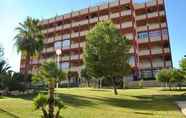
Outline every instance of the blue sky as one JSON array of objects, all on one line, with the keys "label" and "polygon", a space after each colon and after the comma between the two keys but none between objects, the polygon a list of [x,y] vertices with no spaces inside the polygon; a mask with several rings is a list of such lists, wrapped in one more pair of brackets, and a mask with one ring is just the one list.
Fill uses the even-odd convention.
[{"label": "blue sky", "polygon": [[[14,70],[18,71],[19,69],[20,60],[20,56],[17,52],[15,46],[13,46],[13,39],[15,35],[15,26],[16,28],[19,22],[23,22],[26,18],[28,16],[41,19],[52,17],[56,15],[60,15],[64,13],[69,12],[73,10],[77,10],[95,4],[97,4],[107,0],[0,0],[0,43],[5,49],[5,56],[10,64]],[[186,37],[185,39],[186,32],[185,27],[186,29],[186,0],[181,0],[177,1],[173,0],[165,0],[166,2],[166,6],[168,21],[170,37],[171,41],[171,45],[173,61],[175,67],[178,67],[179,60],[185,55],[186,55]],[[135,0],[138,1],[145,1],[143,0]]]}]

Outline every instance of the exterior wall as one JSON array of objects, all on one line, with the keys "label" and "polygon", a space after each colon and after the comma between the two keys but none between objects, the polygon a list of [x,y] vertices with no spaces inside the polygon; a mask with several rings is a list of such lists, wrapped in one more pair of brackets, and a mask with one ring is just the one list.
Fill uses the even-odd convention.
[{"label": "exterior wall", "polygon": [[[171,53],[169,39],[164,0],[153,0],[149,2],[145,3],[134,3],[133,0],[118,0],[118,1],[106,4],[104,4],[84,9],[48,19],[41,21],[40,24],[43,29],[42,31],[45,35],[46,38],[44,39],[45,47],[41,54],[37,57],[33,57],[30,61],[32,67],[30,70],[31,72],[35,72],[43,61],[47,59],[56,59],[55,48],[56,41],[58,44],[58,48],[62,49],[62,54],[59,59],[61,68],[67,70],[80,72],[80,70],[83,65],[83,49],[86,44],[85,40],[85,36],[89,29],[91,29],[97,22],[111,19],[120,33],[127,37],[130,41],[133,46],[130,51],[131,57],[129,61],[133,69],[133,78],[136,80],[142,77],[153,77],[158,70],[162,68],[171,68],[172,64]],[[20,71],[24,70],[25,64],[24,66],[25,60],[24,56],[22,54]]]}]

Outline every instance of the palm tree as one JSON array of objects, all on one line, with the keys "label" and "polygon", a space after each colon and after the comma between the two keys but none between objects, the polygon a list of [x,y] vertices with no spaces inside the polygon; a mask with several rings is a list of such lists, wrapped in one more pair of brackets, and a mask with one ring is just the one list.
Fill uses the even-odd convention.
[{"label": "palm tree", "polygon": [[43,40],[44,36],[41,31],[41,27],[39,25],[39,20],[28,17],[24,23],[19,23],[19,27],[16,28],[16,29],[18,32],[16,36],[15,37],[15,46],[17,47],[17,51],[20,52],[24,55],[25,55],[25,69],[24,74],[25,78],[27,78],[29,69],[30,69],[30,58],[38,53],[42,51],[43,47]]},{"label": "palm tree", "polygon": [[38,73],[37,74],[34,78],[38,79],[38,78],[47,82],[48,84],[48,113],[49,111],[48,115],[48,118],[54,118],[54,110],[55,102],[54,93],[55,83],[60,80],[65,79],[66,75],[66,73],[59,69],[57,65],[54,61],[47,61],[43,63],[40,68]]},{"label": "palm tree", "polygon": [[0,61],[0,86],[3,87],[4,87],[4,82],[5,80],[10,78],[9,74],[10,76],[10,70],[9,72],[10,66],[5,62],[7,61],[2,60],[4,61]]}]

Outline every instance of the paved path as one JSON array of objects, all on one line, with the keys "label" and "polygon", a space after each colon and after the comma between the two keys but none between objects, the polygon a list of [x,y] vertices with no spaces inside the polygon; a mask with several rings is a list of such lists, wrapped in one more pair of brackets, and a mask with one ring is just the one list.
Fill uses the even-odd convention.
[{"label": "paved path", "polygon": [[186,101],[177,101],[176,103],[184,115],[186,116]]}]

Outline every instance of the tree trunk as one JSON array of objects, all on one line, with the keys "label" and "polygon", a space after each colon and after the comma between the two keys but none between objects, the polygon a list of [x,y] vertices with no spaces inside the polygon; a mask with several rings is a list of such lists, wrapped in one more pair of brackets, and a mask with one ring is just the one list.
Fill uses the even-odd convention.
[{"label": "tree trunk", "polygon": [[49,89],[48,93],[49,95],[48,106],[49,118],[54,118],[54,88],[55,84],[54,81],[50,81],[48,85]]},{"label": "tree trunk", "polygon": [[59,118],[60,110],[62,109],[58,109],[57,113],[56,114],[55,118]]},{"label": "tree trunk", "polygon": [[46,110],[44,109],[46,108],[42,108],[42,113],[43,111],[44,118],[48,118],[48,115]]},{"label": "tree trunk", "polygon": [[30,53],[27,53],[26,56],[25,69],[24,73],[24,77],[25,81],[24,79],[25,86],[26,85],[26,81],[28,78],[28,73],[30,66],[30,60],[31,56],[30,58]]},{"label": "tree trunk", "polygon": [[112,81],[114,92],[115,95],[118,95],[116,84],[115,82],[115,78],[113,76]]}]

